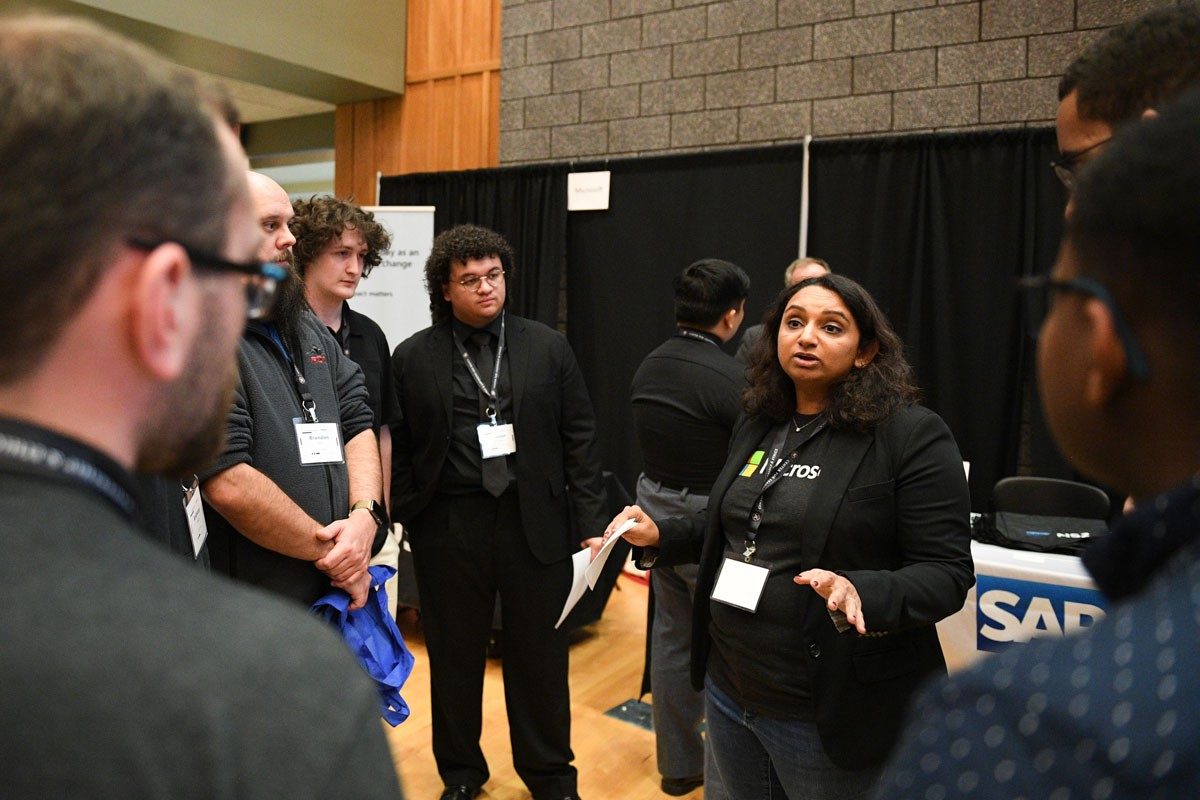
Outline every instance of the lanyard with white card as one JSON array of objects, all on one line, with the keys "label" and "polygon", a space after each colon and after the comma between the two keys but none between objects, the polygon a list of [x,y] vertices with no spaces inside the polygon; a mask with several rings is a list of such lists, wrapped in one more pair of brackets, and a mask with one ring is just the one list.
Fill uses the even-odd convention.
[{"label": "lanyard with white card", "polygon": [[[306,379],[277,330],[273,327],[268,330],[269,337],[281,352],[291,368],[295,387],[301,403],[303,417],[294,420],[301,465],[315,465],[338,464],[345,462],[340,427],[337,423],[321,423],[318,418],[315,399],[308,389]],[[314,346],[313,351],[319,353],[319,349]]]},{"label": "lanyard with white card", "polygon": [[756,537],[763,518],[764,500],[766,494],[790,469],[800,451],[824,426],[823,422],[814,428],[792,450],[785,458],[773,461],[783,447],[783,436],[777,443],[772,452],[772,463],[767,471],[767,477],[752,506],[748,522],[744,550],[741,554],[742,560],[725,557],[719,570],[710,599],[754,613],[761,598],[770,570],[768,566],[750,563],[757,549]]},{"label": "lanyard with white card", "polygon": [[485,459],[509,455],[516,452],[515,429],[511,423],[500,424],[498,419],[499,403],[497,389],[502,358],[505,346],[506,319],[502,311],[498,345],[493,368],[490,387],[485,385],[479,372],[462,342],[455,335],[455,340],[469,373],[480,390],[488,400],[485,413],[489,421],[476,426],[481,450],[481,456]]},{"label": "lanyard with white card", "polygon": [[194,558],[198,558],[202,548],[207,538],[208,532],[203,509],[201,491],[197,479],[194,475],[190,486],[182,485],[183,493],[183,504],[185,509],[193,550]]}]

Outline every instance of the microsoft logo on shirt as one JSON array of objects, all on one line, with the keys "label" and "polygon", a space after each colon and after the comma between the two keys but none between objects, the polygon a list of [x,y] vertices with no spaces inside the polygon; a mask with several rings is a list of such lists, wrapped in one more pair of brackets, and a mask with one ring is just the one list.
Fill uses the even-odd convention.
[{"label": "microsoft logo on shirt", "polygon": [[765,455],[765,451],[759,450],[754,452],[739,474],[740,477],[749,477],[753,476],[760,466]]}]

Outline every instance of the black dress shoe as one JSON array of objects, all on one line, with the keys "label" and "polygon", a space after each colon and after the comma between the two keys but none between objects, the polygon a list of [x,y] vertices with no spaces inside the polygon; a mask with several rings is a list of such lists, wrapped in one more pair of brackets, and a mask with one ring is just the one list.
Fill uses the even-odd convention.
[{"label": "black dress shoe", "polygon": [[671,796],[683,796],[704,784],[703,775],[681,778],[671,778],[663,777],[661,783],[661,788],[664,793]]},{"label": "black dress shoe", "polygon": [[446,786],[439,800],[472,800],[478,796],[481,792],[481,787],[472,787],[464,785]]}]

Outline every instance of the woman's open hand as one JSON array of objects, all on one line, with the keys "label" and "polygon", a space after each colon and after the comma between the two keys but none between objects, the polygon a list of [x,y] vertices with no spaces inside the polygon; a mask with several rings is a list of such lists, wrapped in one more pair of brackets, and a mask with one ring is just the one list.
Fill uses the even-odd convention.
[{"label": "woman's open hand", "polygon": [[809,569],[795,576],[793,580],[800,585],[808,585],[822,597],[826,599],[827,607],[831,612],[841,610],[847,621],[861,634],[865,634],[867,630],[862,611],[861,600],[854,585],[845,577],[824,569]]}]

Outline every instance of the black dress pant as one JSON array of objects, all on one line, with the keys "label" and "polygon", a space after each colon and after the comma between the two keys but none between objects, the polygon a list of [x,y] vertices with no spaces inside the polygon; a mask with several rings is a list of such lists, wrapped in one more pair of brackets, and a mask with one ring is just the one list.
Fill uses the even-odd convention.
[{"label": "black dress pant", "polygon": [[498,499],[483,491],[466,495],[437,495],[422,517],[411,539],[431,676],[433,751],[444,784],[482,786],[490,775],[479,743],[482,724],[482,695],[487,646],[497,593],[500,598],[504,642],[502,670],[514,766],[535,799],[568,797],[576,792],[576,769],[571,765],[568,645],[565,632],[553,629],[570,586],[572,570],[569,558],[547,566],[534,558],[522,528],[516,488],[512,486]]}]

